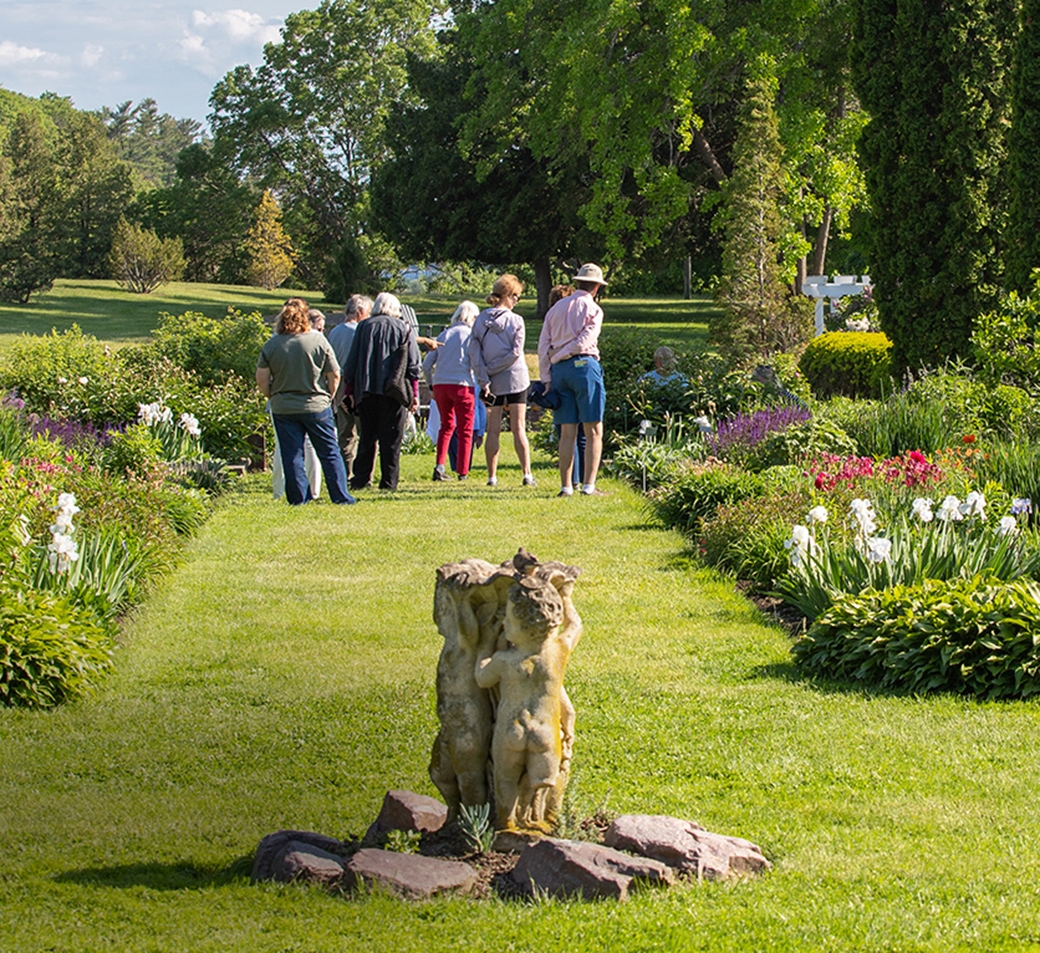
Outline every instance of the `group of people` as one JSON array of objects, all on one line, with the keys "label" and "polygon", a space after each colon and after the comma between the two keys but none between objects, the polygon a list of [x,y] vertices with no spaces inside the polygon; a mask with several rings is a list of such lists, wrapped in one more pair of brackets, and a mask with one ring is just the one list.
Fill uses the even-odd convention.
[{"label": "group of people", "polygon": [[[430,384],[439,419],[433,480],[448,480],[447,463],[454,442],[454,468],[460,481],[469,478],[479,401],[486,405],[485,449],[489,486],[496,486],[503,414],[507,411],[524,486],[535,486],[525,425],[530,380],[524,355],[526,330],[523,318],[513,310],[524,290],[515,275],[503,274],[496,280],[483,311],[470,301],[462,302],[437,340],[419,337],[415,314],[390,293],[380,293],[374,300],[355,294],[346,305],[346,319],[326,336],[321,332],[325,317],[298,298],[288,299],[258,360],[256,383],[269,400],[288,503],[301,505],[317,495],[306,468],[309,449],[316,455],[333,503],[355,503],[350,491],[372,486],[378,451],[381,489],[396,489],[406,425],[418,408],[420,373]],[[547,398],[560,432],[560,496],[602,495],[595,482],[602,451],[605,391],[597,344],[604,316],[596,298],[607,284],[598,265],[586,264],[576,273],[573,287],[553,289],[558,298],[547,311],[537,348],[543,403]],[[586,445],[580,484],[575,484],[573,468],[580,426]],[[420,343],[428,352],[420,365]]]}]

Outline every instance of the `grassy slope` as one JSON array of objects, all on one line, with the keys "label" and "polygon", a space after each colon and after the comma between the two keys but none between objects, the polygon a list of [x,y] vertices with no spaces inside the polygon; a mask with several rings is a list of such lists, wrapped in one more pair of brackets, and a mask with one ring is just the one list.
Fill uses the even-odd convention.
[{"label": "grassy slope", "polygon": [[[514,460],[501,489],[428,483],[430,459],[410,457],[399,494],[366,493],[357,508],[289,508],[260,492],[237,496],[224,505],[193,545],[186,565],[164,584],[130,627],[117,673],[93,700],[48,714],[0,710],[0,948],[6,953],[106,949],[136,951],[744,950],[996,950],[1040,947],[1040,823],[1031,781],[1037,775],[1039,706],[877,696],[801,682],[789,667],[786,636],[766,624],[727,584],[687,565],[678,536],[645,526],[637,497],[625,488],[606,499],[555,500],[553,473],[543,469],[539,489],[521,492]],[[425,764],[435,731],[433,675],[440,641],[431,622],[433,569],[460,556],[506,559],[518,546],[583,566],[575,597],[586,627],[567,676],[579,719],[573,792],[576,810],[667,812],[758,841],[776,864],[772,874],[751,883],[691,885],[618,905],[478,903],[452,899],[414,906],[378,896],[348,901],[308,889],[247,883],[248,859],[262,835],[286,826],[342,835],[363,833],[388,787],[432,793]]]},{"label": "grassy slope", "polygon": [[[146,340],[162,311],[177,315],[189,310],[200,311],[212,317],[222,317],[229,305],[247,312],[256,310],[273,315],[290,294],[301,294],[317,306],[331,311],[342,309],[342,303],[326,303],[319,293],[279,289],[269,292],[253,287],[179,283],[164,285],[148,296],[122,291],[114,281],[60,280],[56,282],[52,290],[25,306],[0,303],[0,354],[20,333],[47,334],[52,328],[62,331],[77,323],[84,332],[117,344]],[[711,304],[707,297],[688,301],[677,299],[608,299],[605,303],[607,324],[638,324],[659,333],[662,342],[685,348],[704,341]],[[402,298],[415,306],[423,325],[443,326],[459,302],[446,296],[422,295]],[[534,350],[541,323],[532,321],[528,331],[529,350]],[[527,298],[517,310],[526,316],[533,315],[534,302]]]}]

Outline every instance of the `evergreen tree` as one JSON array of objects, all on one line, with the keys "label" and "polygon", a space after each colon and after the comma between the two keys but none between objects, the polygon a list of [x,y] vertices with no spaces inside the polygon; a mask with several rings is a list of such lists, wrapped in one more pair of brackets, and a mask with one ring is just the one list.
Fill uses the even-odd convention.
[{"label": "evergreen tree", "polygon": [[870,230],[871,268],[882,327],[894,341],[893,362],[897,372],[935,365],[953,356],[968,355],[974,317],[991,306],[1001,275],[998,238],[1005,223],[1002,169],[1008,113],[1009,66],[1019,0],[854,0],[853,80],[871,119],[859,142],[871,204]]},{"label": "evergreen tree", "polygon": [[1007,288],[1024,294],[1032,290],[1031,270],[1040,267],[1040,184],[1040,152],[1036,146],[1040,141],[1040,0],[1022,0],[1021,29],[1015,47],[1012,86],[1012,123],[1009,133],[1008,155],[1009,175],[1009,221],[1005,259]]},{"label": "evergreen tree", "polygon": [[58,171],[53,144],[48,138],[42,117],[36,112],[27,111],[18,114],[5,144],[0,172],[5,181],[0,184],[0,195],[4,196],[3,230],[0,234],[0,298],[27,304],[32,294],[48,290],[61,272],[53,238],[60,211],[60,197]]},{"label": "evergreen tree", "polygon": [[755,355],[764,357],[807,336],[805,310],[790,302],[781,269],[779,240],[783,226],[778,208],[784,194],[783,158],[776,107],[777,81],[767,58],[760,59],[749,82],[733,153],[733,172],[726,183],[725,238],[722,257],[723,271],[718,296],[724,311],[709,322],[710,339],[727,359],[738,360]]},{"label": "evergreen tree", "polygon": [[256,211],[254,223],[249,232],[246,242],[246,250],[249,257],[247,272],[250,283],[270,290],[281,285],[293,271],[295,260],[295,252],[290,238],[282,226],[282,213],[270,190],[265,190]]},{"label": "evergreen tree", "polygon": [[60,167],[63,184],[61,200],[62,205],[53,238],[63,277],[102,278],[108,274],[107,260],[117,222],[125,214],[133,199],[133,186],[130,166],[119,160],[100,120],[92,114],[76,112],[60,125],[58,137],[56,159]]}]

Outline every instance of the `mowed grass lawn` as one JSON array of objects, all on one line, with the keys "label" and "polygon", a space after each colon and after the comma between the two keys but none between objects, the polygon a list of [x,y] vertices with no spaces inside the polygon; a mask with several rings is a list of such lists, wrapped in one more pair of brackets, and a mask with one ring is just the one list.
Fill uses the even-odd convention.
[{"label": "mowed grass lawn", "polygon": [[[496,491],[483,487],[479,468],[470,484],[432,485],[429,457],[407,457],[399,493],[366,492],[355,508],[318,504],[296,509],[272,500],[261,480],[226,499],[189,549],[182,568],[165,580],[127,628],[116,671],[93,699],[52,712],[0,711],[0,951],[27,951],[480,951],[1019,950],[1040,948],[1040,814],[1036,794],[1040,708],[1035,703],[987,704],[960,699],[888,696],[802,681],[789,665],[788,638],[735,593],[731,583],[691,566],[678,535],[647,526],[637,494],[614,484],[610,498],[558,500],[552,471],[543,465],[536,490],[521,490],[513,457]],[[770,874],[750,882],[687,884],[667,892],[643,891],[626,904],[445,899],[414,905],[379,894],[346,900],[311,888],[249,883],[250,857],[262,835],[283,828],[304,828],[344,837],[363,833],[390,787],[435,794],[425,770],[436,727],[433,677],[441,641],[430,619],[435,567],[468,556],[506,560],[518,546],[583,567],[574,598],[586,625],[566,678],[578,715],[572,807],[584,816],[595,811],[669,813],[757,841],[776,866]]]},{"label": "mowed grass lawn", "polygon": [[[292,289],[265,290],[251,287],[170,282],[148,295],[135,294],[120,288],[115,281],[58,279],[51,290],[34,298],[29,305],[0,303],[0,355],[22,334],[47,334],[53,329],[61,332],[76,324],[86,333],[116,345],[147,341],[162,312],[178,315],[188,311],[198,311],[214,319],[223,316],[230,305],[245,313],[255,311],[274,316],[287,297],[298,294],[323,311],[342,311],[343,302],[326,302],[320,292]],[[654,332],[663,342],[684,350],[704,345],[707,337],[707,319],[714,306],[709,298],[701,296],[688,301],[680,298],[608,298],[604,303],[606,325],[642,326]],[[461,298],[442,295],[401,295],[401,299],[415,307],[425,334],[445,326]],[[533,320],[535,301],[530,294],[516,309],[529,320],[527,349],[534,353],[541,322]],[[474,293],[470,297],[483,307],[485,297]]]}]

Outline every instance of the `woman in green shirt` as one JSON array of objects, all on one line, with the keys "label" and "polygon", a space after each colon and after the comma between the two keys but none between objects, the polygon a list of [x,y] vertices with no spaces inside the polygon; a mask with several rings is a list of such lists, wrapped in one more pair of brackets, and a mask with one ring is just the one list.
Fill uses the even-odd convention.
[{"label": "woman in green shirt", "polygon": [[339,451],[332,411],[332,398],[339,384],[340,370],[331,346],[323,334],[311,328],[308,303],[301,298],[291,298],[284,305],[277,321],[274,334],[263,347],[257,364],[256,379],[260,391],[269,398],[285,476],[286,499],[290,504],[297,505],[310,501],[311,493],[304,466],[304,440],[307,435],[319,459],[331,499],[334,503],[347,504],[356,502],[347,489],[345,468]]}]

